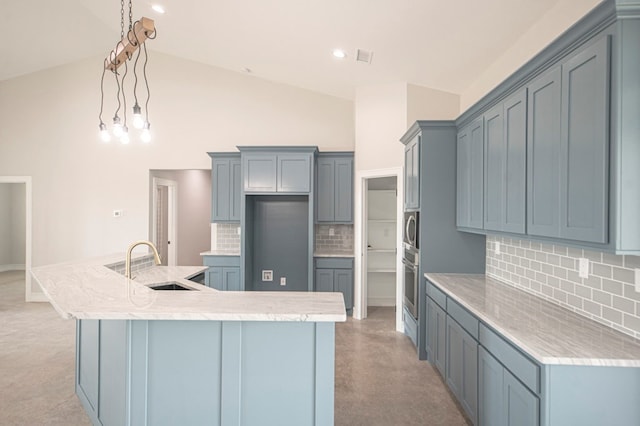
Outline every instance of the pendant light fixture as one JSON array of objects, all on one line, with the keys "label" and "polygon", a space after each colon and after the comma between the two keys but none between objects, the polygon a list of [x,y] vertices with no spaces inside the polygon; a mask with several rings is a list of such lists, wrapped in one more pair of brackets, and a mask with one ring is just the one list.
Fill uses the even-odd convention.
[{"label": "pendant light fixture", "polygon": [[[104,79],[107,71],[111,72],[115,79],[117,89],[116,93],[117,105],[113,119],[112,135],[123,144],[128,144],[130,140],[129,130],[127,124],[127,100],[125,88],[125,84],[128,71],[128,63],[137,51],[133,66],[133,74],[134,78],[133,91],[134,104],[132,110],[132,124],[135,129],[140,130],[140,139],[147,144],[151,139],[148,109],[150,93],[146,70],[148,59],[148,55],[145,42],[148,39],[154,39],[156,35],[154,20],[144,17],[133,23],[132,16],[132,1],[128,1],[128,13],[129,23],[128,30],[125,37],[125,2],[121,0],[121,38],[116,45],[115,49],[111,51],[104,61],[101,82],[101,101],[99,117],[100,138],[105,142],[111,141],[111,136],[102,118],[104,106]],[[138,62],[143,51],[144,59],[141,72],[146,90],[146,96],[143,109],[138,102]],[[124,71],[122,71],[121,65],[124,65]],[[122,109],[122,119],[120,114]]]}]

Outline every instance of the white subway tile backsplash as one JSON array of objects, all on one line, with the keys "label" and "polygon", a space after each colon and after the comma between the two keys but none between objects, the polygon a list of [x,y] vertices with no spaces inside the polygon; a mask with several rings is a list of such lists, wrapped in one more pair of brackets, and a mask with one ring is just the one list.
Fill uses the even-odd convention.
[{"label": "white subway tile backsplash", "polygon": [[[640,338],[640,294],[634,290],[634,268],[640,268],[640,256],[618,256],[607,253],[521,239],[495,236],[487,236],[487,245],[486,274],[513,286],[536,295],[636,338]],[[578,258],[588,258],[590,265],[588,278],[581,278],[578,273]],[[501,254],[496,255],[494,249],[496,242],[501,244]]]}]

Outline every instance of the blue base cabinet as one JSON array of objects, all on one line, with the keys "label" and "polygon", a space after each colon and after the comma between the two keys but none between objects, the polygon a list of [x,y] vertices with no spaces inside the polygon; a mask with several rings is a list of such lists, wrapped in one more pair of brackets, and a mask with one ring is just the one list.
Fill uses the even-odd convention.
[{"label": "blue base cabinet", "polygon": [[240,291],[244,290],[240,280],[240,256],[204,256],[204,265],[209,267],[205,272],[205,285],[212,288],[222,291]]},{"label": "blue base cabinet", "polygon": [[322,292],[339,292],[343,294],[345,306],[348,315],[352,315],[353,305],[353,288],[354,284],[353,273],[353,258],[315,258],[315,291]]},{"label": "blue base cabinet", "polygon": [[446,374],[446,313],[430,296],[427,300],[427,336],[426,340],[427,344],[427,354],[428,358],[444,378]]},{"label": "blue base cabinet", "polygon": [[335,327],[333,322],[308,322],[133,320],[78,320],[76,339],[76,393],[93,424],[108,426],[216,425],[229,426],[252,425],[330,426],[334,424],[334,381]]}]

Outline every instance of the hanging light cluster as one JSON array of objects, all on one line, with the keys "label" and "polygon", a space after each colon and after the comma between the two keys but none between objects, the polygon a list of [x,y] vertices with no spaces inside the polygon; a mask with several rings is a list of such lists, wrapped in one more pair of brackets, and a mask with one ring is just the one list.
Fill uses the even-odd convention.
[{"label": "hanging light cluster", "polygon": [[[133,108],[132,124],[135,129],[141,130],[140,139],[146,143],[150,142],[151,138],[148,110],[150,91],[146,71],[148,58],[145,40],[154,39],[156,35],[154,20],[143,17],[139,21],[132,22],[132,5],[130,0],[128,4],[128,14],[129,22],[128,31],[125,38],[125,9],[124,0],[121,0],[121,38],[114,49],[109,54],[105,60],[101,80],[101,102],[99,120],[100,137],[105,142],[109,142],[112,135],[123,144],[128,144],[130,140],[127,117],[127,101],[125,91],[125,82],[128,72],[128,66],[127,62],[131,60],[137,50],[133,68],[134,81],[133,88],[134,103]],[[117,108],[114,115],[111,134],[102,118],[104,103],[104,79],[107,71],[112,72],[116,81],[117,91]],[[138,63],[142,52],[144,52],[144,62],[142,66],[142,75],[146,91],[146,99],[144,105],[144,117],[143,109],[138,102],[137,90],[138,82]],[[119,74],[118,70],[124,63],[124,72]],[[119,115],[122,110],[122,119]]]}]

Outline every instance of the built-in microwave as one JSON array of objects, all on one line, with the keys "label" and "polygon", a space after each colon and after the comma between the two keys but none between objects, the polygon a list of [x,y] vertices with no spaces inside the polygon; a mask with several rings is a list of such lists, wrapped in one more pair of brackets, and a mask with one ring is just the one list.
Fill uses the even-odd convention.
[{"label": "built-in microwave", "polygon": [[419,247],[419,212],[404,212],[404,243],[416,249],[420,248]]}]

